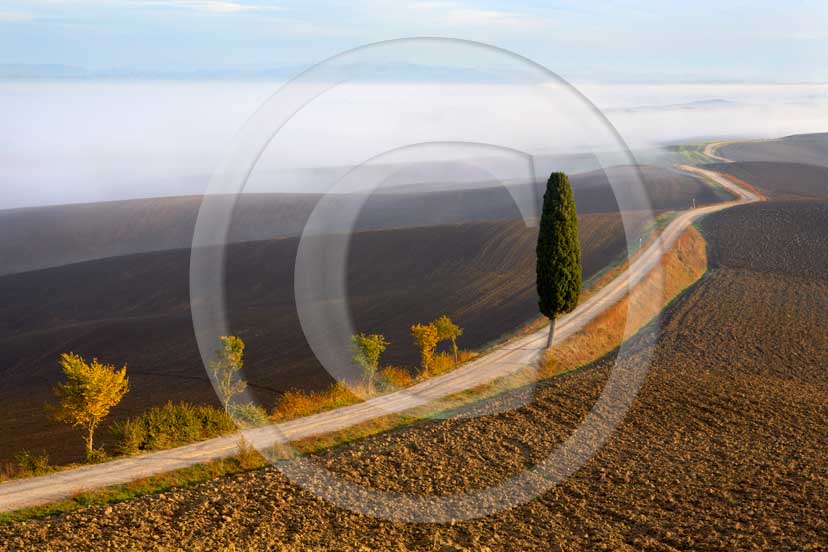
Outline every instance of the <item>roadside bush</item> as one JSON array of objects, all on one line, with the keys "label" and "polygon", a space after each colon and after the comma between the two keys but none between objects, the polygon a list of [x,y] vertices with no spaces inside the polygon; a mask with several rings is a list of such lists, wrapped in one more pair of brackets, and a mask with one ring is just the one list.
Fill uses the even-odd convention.
[{"label": "roadside bush", "polygon": [[49,464],[48,455],[46,452],[36,453],[31,453],[27,451],[22,451],[14,456],[14,461],[5,461],[0,464],[0,482],[13,479],[43,475],[52,472],[53,468]]},{"label": "roadside bush", "polygon": [[95,448],[86,451],[85,456],[85,463],[90,464],[100,463],[105,461],[108,457],[108,456],[103,448],[94,449]]},{"label": "roadside bush", "polygon": [[128,418],[121,421],[114,422],[110,427],[110,432],[116,440],[115,449],[118,453],[127,455],[136,453],[140,451],[143,443],[145,442],[146,432],[143,428],[142,421],[138,418]]},{"label": "roadside bush", "polygon": [[275,421],[282,421],[312,414],[352,404],[359,402],[359,398],[344,385],[340,383],[336,383],[326,390],[306,392],[297,390],[285,392],[274,407],[271,419]]},{"label": "roadside bush", "polygon": [[460,364],[467,362],[474,359],[479,356],[479,353],[472,351],[464,350],[460,350],[458,354],[458,360]]},{"label": "roadside bush", "polygon": [[258,468],[266,464],[266,460],[252,445],[252,444],[243,437],[238,441],[238,452],[235,457],[239,464],[240,468],[247,470]]},{"label": "roadside bush", "polygon": [[221,409],[205,405],[194,405],[185,402],[177,403],[168,402],[164,406],[151,408],[141,415],[111,424],[110,429],[116,440],[116,450],[123,455],[175,447],[217,436],[235,430],[236,426],[231,416]]},{"label": "roadside bush", "polygon": [[432,376],[443,374],[450,371],[455,368],[455,362],[453,356],[445,352],[441,352],[434,355],[430,369],[429,375]]},{"label": "roadside bush", "polygon": [[383,392],[388,392],[407,387],[414,383],[414,378],[408,371],[400,367],[394,366],[388,366],[380,369],[378,380],[378,389]]},{"label": "roadside bush", "polygon": [[461,350],[462,351],[458,351],[458,364],[455,364],[455,359],[452,354],[445,352],[441,352],[435,355],[433,359],[430,371],[430,376],[440,375],[449,372],[459,365],[476,357],[477,355],[473,352]]},{"label": "roadside bush", "polygon": [[23,451],[15,455],[15,461],[17,465],[17,477],[22,476],[35,476],[44,474],[50,472],[49,459],[47,452],[35,453],[31,453],[27,451]]},{"label": "roadside bush", "polygon": [[18,475],[18,470],[16,465],[11,462],[5,461],[0,464],[0,482],[16,478]]},{"label": "roadside bush", "polygon": [[270,422],[267,412],[262,408],[252,403],[248,403],[240,405],[236,404],[230,406],[230,412],[232,417],[239,426],[247,428],[263,426]]}]

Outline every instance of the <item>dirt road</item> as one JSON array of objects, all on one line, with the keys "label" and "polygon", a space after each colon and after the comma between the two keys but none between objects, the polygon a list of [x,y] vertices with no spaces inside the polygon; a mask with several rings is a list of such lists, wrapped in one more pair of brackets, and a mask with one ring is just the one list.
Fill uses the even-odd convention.
[{"label": "dirt road", "polygon": [[[527,336],[516,339],[450,373],[430,379],[405,390],[377,397],[365,402],[310,416],[243,432],[245,438],[259,448],[269,446],[275,442],[290,441],[336,431],[385,415],[402,412],[486,383],[507,375],[533,362],[544,350],[548,330],[544,328]],[[81,491],[118,484],[232,455],[238,451],[239,433],[182,447],[65,471],[41,477],[10,481],[0,484],[0,511],[11,511],[69,497]],[[704,207],[682,213],[671,221],[654,243],[649,247],[619,276],[569,314],[557,320],[555,342],[561,342],[584,327],[608,307],[618,301],[657,265],[662,256],[689,225],[702,216],[740,204],[759,201],[756,195],[739,187],[721,175],[695,167],[681,166],[681,169],[713,180],[736,195],[738,200]]]},{"label": "dirt road", "polygon": [[714,160],[722,162],[732,162],[732,160],[722,156],[717,153],[718,148],[722,146],[727,144],[727,142],[714,142],[706,145],[703,151],[704,155]]}]

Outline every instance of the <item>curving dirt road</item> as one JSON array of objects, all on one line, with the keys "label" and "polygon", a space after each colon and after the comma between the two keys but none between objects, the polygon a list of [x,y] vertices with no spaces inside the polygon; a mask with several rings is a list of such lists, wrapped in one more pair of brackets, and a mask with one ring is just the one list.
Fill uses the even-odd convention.
[{"label": "curving dirt road", "polygon": [[722,156],[717,153],[719,147],[726,145],[729,142],[714,142],[706,145],[703,151],[704,155],[714,160],[728,163],[734,161]]},{"label": "curving dirt road", "polygon": [[[340,430],[387,414],[403,412],[433,401],[489,382],[512,373],[534,361],[545,349],[548,329],[544,328],[529,335],[514,340],[450,373],[430,379],[405,390],[377,397],[365,402],[294,420],[242,432],[245,438],[257,447],[265,447],[277,442],[291,441]],[[232,455],[238,451],[239,433],[181,447],[74,469],[44,476],[0,483],[0,511],[11,511],[69,497],[82,491],[122,483]],[[694,167],[680,165],[681,169],[712,180],[734,193],[739,199],[684,212],[671,221],[661,234],[624,272],[569,314],[557,320],[555,342],[561,342],[588,324],[609,306],[617,302],[658,264],[664,251],[668,250],[683,231],[699,217],[740,204],[759,201],[756,195],[739,187],[720,174]]]}]

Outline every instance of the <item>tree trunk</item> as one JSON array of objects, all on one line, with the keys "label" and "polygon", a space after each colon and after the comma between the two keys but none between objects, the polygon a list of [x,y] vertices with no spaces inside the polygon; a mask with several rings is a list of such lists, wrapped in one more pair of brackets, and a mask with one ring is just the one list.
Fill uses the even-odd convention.
[{"label": "tree trunk", "polygon": [[551,348],[553,341],[555,329],[555,319],[550,319],[550,323],[549,327],[548,338],[546,348],[547,350]]},{"label": "tree trunk", "polygon": [[459,362],[458,355],[458,349],[455,338],[452,338],[452,345],[454,357],[454,361],[455,367],[457,366]]},{"label": "tree trunk", "polygon": [[93,450],[93,436],[95,428],[95,423],[90,423],[87,429],[86,444],[86,450],[87,458],[92,454]]}]

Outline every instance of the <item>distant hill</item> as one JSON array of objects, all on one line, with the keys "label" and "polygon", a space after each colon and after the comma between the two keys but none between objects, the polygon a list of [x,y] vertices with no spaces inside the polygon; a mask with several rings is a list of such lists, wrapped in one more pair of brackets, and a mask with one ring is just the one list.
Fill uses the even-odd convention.
[{"label": "distant hill", "polygon": [[609,113],[632,113],[655,112],[686,111],[704,110],[727,109],[746,107],[750,105],[723,99],[710,99],[708,100],[700,100],[674,104],[658,105],[647,105],[619,108],[613,108],[604,110]]},{"label": "distant hill", "polygon": [[828,199],[828,166],[822,166],[798,163],[755,161],[706,165],[705,168],[731,175],[749,183],[758,188],[769,198],[778,199]]},{"label": "distant hill", "polygon": [[722,146],[719,151],[723,156],[735,161],[750,162],[769,162],[802,164],[828,167],[828,133],[794,135],[773,140],[735,143]]},{"label": "distant hill", "polygon": [[[190,247],[201,199],[199,195],[8,210],[0,212],[0,274],[11,274],[109,257]],[[441,225],[480,221],[515,220],[521,217],[511,195],[502,187],[420,193],[402,190],[375,194],[368,199],[357,222],[357,230],[364,230]],[[231,243],[298,236],[320,196],[316,194],[251,194],[240,197],[230,234]],[[697,205],[720,201],[715,191],[693,176],[667,168],[643,166],[640,170],[654,210],[685,209],[695,197]],[[607,176],[602,170],[571,176],[579,213],[616,212],[618,208]],[[630,186],[636,169],[632,167],[616,167],[608,171],[614,182],[622,187]],[[537,186],[533,194],[539,202],[543,187]],[[343,196],[342,202],[354,200]],[[632,207],[643,210],[644,204]]]},{"label": "distant hill", "polygon": [[736,162],[731,163],[720,163],[705,165],[710,169],[728,174],[745,181],[758,188],[771,199],[828,199],[828,133],[810,134],[793,135],[777,139],[727,144],[719,148],[720,154]]}]

